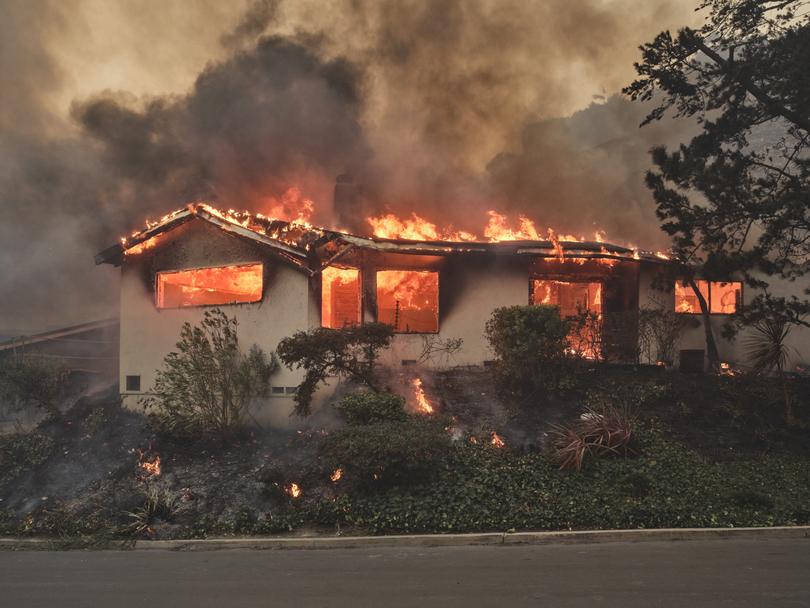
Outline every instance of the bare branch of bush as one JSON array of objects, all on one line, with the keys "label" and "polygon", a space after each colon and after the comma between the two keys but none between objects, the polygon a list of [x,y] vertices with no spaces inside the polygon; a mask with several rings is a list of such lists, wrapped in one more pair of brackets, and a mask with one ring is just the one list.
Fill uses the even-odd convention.
[{"label": "bare branch of bush", "polygon": [[448,338],[444,339],[436,334],[422,335],[422,351],[417,361],[421,363],[440,361],[445,365],[449,365],[450,359],[463,347],[463,338]]}]

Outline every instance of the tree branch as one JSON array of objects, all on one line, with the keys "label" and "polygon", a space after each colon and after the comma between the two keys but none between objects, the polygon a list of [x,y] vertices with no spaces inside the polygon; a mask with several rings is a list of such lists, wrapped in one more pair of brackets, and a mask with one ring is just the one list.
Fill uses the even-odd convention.
[{"label": "tree branch", "polygon": [[697,48],[710,58],[725,71],[736,79],[750,94],[771,111],[781,116],[790,121],[810,134],[810,119],[807,118],[791,110],[771,97],[757,85],[753,82],[751,78],[743,73],[732,69],[728,61],[724,59],[721,55],[711,48],[700,38],[696,38],[695,43]]}]

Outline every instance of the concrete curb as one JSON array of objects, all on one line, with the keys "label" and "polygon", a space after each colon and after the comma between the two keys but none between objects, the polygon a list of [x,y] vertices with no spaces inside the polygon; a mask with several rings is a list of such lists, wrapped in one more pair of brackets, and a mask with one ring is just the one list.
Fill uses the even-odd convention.
[{"label": "concrete curb", "polygon": [[[620,542],[680,541],[699,540],[744,539],[770,540],[777,539],[810,539],[810,526],[795,527],[653,529],[491,533],[417,535],[308,537],[258,537],[139,541],[132,543],[112,542],[98,549],[127,549],[143,551],[157,550],[164,551],[269,550],[341,549],[383,547],[449,547],[453,546],[578,544]],[[72,547],[69,542],[63,543],[58,540],[21,538],[0,538],[0,550],[49,550]]]}]

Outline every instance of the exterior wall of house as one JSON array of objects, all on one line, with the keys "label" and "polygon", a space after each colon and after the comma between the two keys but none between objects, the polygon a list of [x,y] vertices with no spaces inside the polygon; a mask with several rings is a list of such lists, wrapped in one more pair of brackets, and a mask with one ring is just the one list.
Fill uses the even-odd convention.
[{"label": "exterior wall of house", "polygon": [[[291,265],[268,255],[266,250],[243,239],[230,235],[200,220],[192,221],[164,235],[153,250],[125,258],[122,267],[120,325],[120,385],[125,406],[139,408],[139,399],[147,394],[155,379],[155,370],[161,366],[164,356],[175,348],[183,322],[200,323],[205,311],[213,307],[201,306],[159,310],[155,305],[154,278],[156,271],[175,270],[261,261],[265,266],[263,298],[260,302],[219,306],[225,313],[237,318],[240,343],[246,348],[254,342],[269,353],[274,351],[280,340],[298,330],[305,330],[318,322],[318,310],[309,289],[309,278]],[[300,371],[290,371],[282,365],[272,379],[272,385],[286,390],[280,395],[271,393],[266,402],[253,407],[251,413],[259,422],[281,426],[295,422],[289,416],[293,406],[293,394],[286,389],[299,385],[302,375]],[[126,376],[140,376],[141,391],[126,391]]]},{"label": "exterior wall of house", "polygon": [[459,352],[448,359],[439,355],[423,363],[430,366],[463,365],[479,365],[492,358],[488,343],[484,335],[485,324],[494,309],[502,306],[523,305],[528,304],[529,290],[528,261],[524,258],[501,258],[487,257],[474,260],[468,259],[445,263],[440,270],[439,281],[440,298],[439,307],[439,332],[435,334],[397,334],[391,348],[382,355],[381,362],[393,366],[401,366],[403,361],[414,361],[419,359],[425,340],[435,339],[442,340],[461,338],[464,344]]},{"label": "exterior wall of house", "polygon": [[[721,361],[730,363],[733,367],[746,367],[749,363],[746,353],[746,339],[756,332],[751,329],[742,329],[732,341],[723,337],[723,326],[729,316],[720,314],[711,314],[710,321]],[[639,289],[639,307],[644,308],[660,308],[666,310],[674,310],[674,291],[661,291],[654,286],[655,278],[661,270],[661,266],[654,264],[642,264]],[[793,328],[787,342],[792,348],[788,369],[793,369],[796,365],[810,362],[810,328]],[[695,319],[695,326],[684,330],[677,346],[677,350],[693,349],[705,351],[706,347],[702,315],[688,315]],[[772,293],[777,296],[789,296],[797,293],[797,283],[768,277]],[[743,289],[743,307],[757,296],[757,290],[744,284]],[[677,366],[677,351],[675,363]]]}]

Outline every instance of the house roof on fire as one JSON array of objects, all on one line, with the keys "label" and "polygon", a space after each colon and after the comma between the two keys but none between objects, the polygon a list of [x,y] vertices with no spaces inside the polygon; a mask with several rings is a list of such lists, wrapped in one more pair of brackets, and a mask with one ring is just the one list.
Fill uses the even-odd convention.
[{"label": "house roof on fire", "polygon": [[312,226],[306,223],[282,221],[261,215],[231,210],[221,211],[206,203],[193,203],[168,214],[156,222],[147,222],[147,226],[95,255],[96,264],[106,263],[120,265],[125,255],[139,253],[154,245],[157,237],[195,218],[206,221],[229,233],[251,240],[267,247],[271,252],[310,274],[316,274],[324,267],[336,262],[351,249],[367,249],[381,252],[423,255],[493,254],[500,255],[522,255],[566,259],[614,259],[632,261],[667,262],[666,255],[602,242],[533,240],[487,242],[396,239],[364,236]]}]

